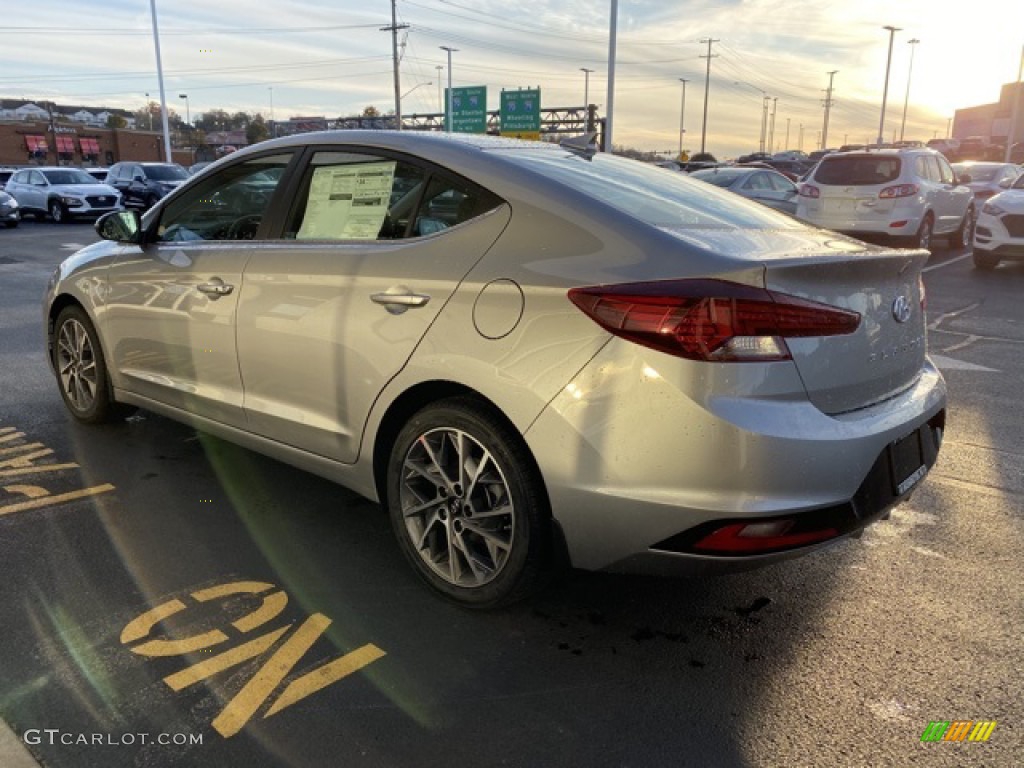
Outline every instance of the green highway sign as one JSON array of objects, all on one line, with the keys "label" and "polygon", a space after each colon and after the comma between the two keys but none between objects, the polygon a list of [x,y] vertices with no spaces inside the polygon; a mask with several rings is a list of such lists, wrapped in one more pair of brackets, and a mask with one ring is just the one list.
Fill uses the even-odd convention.
[{"label": "green highway sign", "polygon": [[505,90],[501,91],[500,114],[500,131],[502,136],[535,140],[540,140],[540,107],[541,99],[540,88],[535,89]]},{"label": "green highway sign", "polygon": [[[486,86],[476,86],[455,88],[451,89],[451,105],[450,128],[451,132],[470,133],[486,133],[487,127],[487,107]],[[446,105],[448,105],[448,93],[446,88]],[[446,114],[446,124],[450,120]]]}]

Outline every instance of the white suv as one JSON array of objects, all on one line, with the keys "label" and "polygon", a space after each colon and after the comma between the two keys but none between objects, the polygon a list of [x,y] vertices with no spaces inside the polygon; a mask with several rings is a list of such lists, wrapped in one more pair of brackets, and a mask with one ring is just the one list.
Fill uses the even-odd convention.
[{"label": "white suv", "polygon": [[1024,261],[1024,174],[1016,180],[1011,188],[991,198],[983,205],[975,235],[974,263],[978,269],[987,270],[993,269],[1003,260]]},{"label": "white suv", "polygon": [[945,157],[936,151],[924,148],[866,150],[825,155],[800,189],[797,217],[815,225],[857,236],[880,235],[897,238],[911,247],[929,248],[934,234],[947,236],[952,247],[971,248],[975,211],[973,192],[966,186],[969,176],[959,180]]}]

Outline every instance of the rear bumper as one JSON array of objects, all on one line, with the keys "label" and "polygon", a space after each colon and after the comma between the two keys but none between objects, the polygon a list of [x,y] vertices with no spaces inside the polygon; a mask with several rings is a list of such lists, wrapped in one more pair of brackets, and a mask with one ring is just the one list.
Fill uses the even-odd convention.
[{"label": "rear bumper", "polygon": [[[826,416],[803,397],[692,397],[640,361],[602,362],[603,352],[540,416],[525,435],[543,473],[555,517],[561,527],[573,565],[592,570],[698,572],[743,570],[813,551],[832,541],[738,557],[695,552],[693,544],[709,532],[724,525],[798,517],[804,527],[834,519],[837,537],[848,536],[872,522],[913,489],[895,493],[887,453],[892,442],[944,418],[945,385],[938,371],[928,362],[914,386],[887,401],[840,416]],[[927,459],[922,478],[936,458],[937,440]]]}]

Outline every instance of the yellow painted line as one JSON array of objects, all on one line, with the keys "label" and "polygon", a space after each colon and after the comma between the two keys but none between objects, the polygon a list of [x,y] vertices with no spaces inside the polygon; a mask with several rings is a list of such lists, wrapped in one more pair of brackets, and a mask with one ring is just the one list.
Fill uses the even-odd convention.
[{"label": "yellow painted line", "polygon": [[15,458],[0,461],[0,468],[8,467],[15,468],[20,468],[33,466],[32,461],[35,459],[44,457],[53,454],[53,449],[45,448],[29,454]]},{"label": "yellow painted line", "polygon": [[146,637],[154,626],[164,619],[185,609],[186,605],[177,599],[173,599],[157,606],[135,618],[124,627],[120,636],[121,644],[127,644]]},{"label": "yellow painted line", "polygon": [[13,441],[25,437],[25,433],[16,431],[16,428],[10,427],[6,427],[4,428],[0,428],[0,443]]},{"label": "yellow painted line", "polygon": [[263,718],[269,717],[298,701],[385,656],[386,652],[372,644],[368,644],[306,674],[290,683],[273,704]]},{"label": "yellow painted line", "polygon": [[240,581],[207,588],[193,592],[192,597],[200,602],[204,602],[226,596],[238,594],[256,594],[273,589],[275,585],[269,583],[253,581]]},{"label": "yellow painted line", "polygon": [[178,691],[229,668],[264,653],[293,625],[289,625],[248,642],[233,649],[220,654],[164,678],[164,682],[174,691]]},{"label": "yellow painted line", "polygon": [[100,494],[114,490],[114,486],[109,484],[102,485],[52,496],[48,496],[14,504],[0,507],[0,516],[17,512],[41,508]]},{"label": "yellow painted line", "polygon": [[240,632],[246,633],[264,624],[274,618],[282,612],[288,603],[288,596],[282,590],[264,597],[263,603],[258,609],[234,622],[233,626]]},{"label": "yellow painted line", "polygon": [[15,477],[48,472],[65,471],[63,470],[75,469],[80,466],[76,463],[67,463],[63,464],[59,464],[39,465],[20,469],[0,470],[0,479],[4,478]]},{"label": "yellow painted line", "polygon": [[30,498],[39,498],[50,495],[50,491],[38,486],[22,485],[11,485],[9,486],[4,486],[3,490]]},{"label": "yellow painted line", "polygon": [[226,738],[237,734],[331,623],[330,619],[322,614],[315,614],[307,619],[273,655],[212,722],[213,728]]},{"label": "yellow painted line", "polygon": [[204,649],[223,642],[229,639],[221,630],[211,630],[204,633],[177,640],[156,639],[141,644],[131,649],[134,653],[146,656],[159,657],[182,655]]},{"label": "yellow painted line", "polygon": [[38,443],[30,443],[8,448],[0,449],[0,456],[10,455],[29,450],[33,450],[41,448],[45,448],[45,445]]}]

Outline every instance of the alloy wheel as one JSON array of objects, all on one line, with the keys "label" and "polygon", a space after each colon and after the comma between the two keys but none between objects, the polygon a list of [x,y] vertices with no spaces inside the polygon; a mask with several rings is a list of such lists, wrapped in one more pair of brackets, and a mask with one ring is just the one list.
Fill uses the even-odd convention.
[{"label": "alloy wheel", "polygon": [[431,430],[419,436],[408,449],[401,470],[400,503],[406,531],[412,545],[426,566],[448,584],[458,587],[479,587],[490,583],[501,573],[513,548],[516,512],[503,471],[492,454],[470,434],[459,429],[443,427]]},{"label": "alloy wheel", "polygon": [[56,361],[61,384],[69,404],[78,412],[87,412],[95,403],[98,383],[98,374],[95,353],[90,337],[85,328],[77,319],[69,318],[60,327],[57,340]]}]

